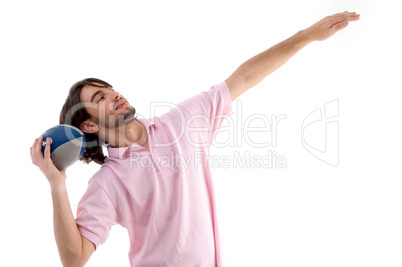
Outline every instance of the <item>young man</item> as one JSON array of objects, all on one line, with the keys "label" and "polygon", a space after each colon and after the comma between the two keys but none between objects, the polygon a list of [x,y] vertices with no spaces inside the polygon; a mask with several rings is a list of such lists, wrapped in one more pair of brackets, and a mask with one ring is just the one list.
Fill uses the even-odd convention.
[{"label": "young man", "polygon": [[[41,151],[42,137],[35,140],[31,148],[32,163],[39,167],[50,183],[54,210],[54,232],[61,260],[64,266],[84,266],[98,246],[105,242],[113,224],[119,224],[128,229],[130,240],[129,260],[132,266],[222,266],[222,262],[211,175],[206,160],[213,137],[224,117],[232,113],[231,102],[281,66],[297,52],[311,42],[326,39],[347,26],[350,21],[359,20],[357,13],[344,12],[323,19],[315,24],[243,63],[228,79],[210,89],[182,102],[178,106],[162,116],[149,119],[137,119],[135,110],[124,97],[114,90],[110,84],[98,79],[86,79],[75,84],[72,88],[61,113],[60,122],[70,124],[80,128],[86,134],[88,145],[82,159],[87,162],[94,161],[102,166],[89,182],[88,187],[78,206],[76,220],[72,214],[65,183],[66,177],[65,171],[57,171],[50,157],[50,140],[46,140],[44,157]],[[109,157],[103,155],[102,144],[107,144]]]}]

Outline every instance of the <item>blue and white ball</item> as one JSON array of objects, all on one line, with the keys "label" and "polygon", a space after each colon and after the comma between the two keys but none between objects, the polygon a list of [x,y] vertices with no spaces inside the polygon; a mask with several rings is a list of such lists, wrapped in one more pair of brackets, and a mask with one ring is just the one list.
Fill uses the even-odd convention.
[{"label": "blue and white ball", "polygon": [[70,125],[62,124],[51,128],[46,131],[42,134],[43,137],[42,150],[43,155],[46,145],[46,138],[49,137],[51,138],[51,145],[50,150],[51,158],[54,164],[59,170],[63,170],[70,166],[81,158],[84,152],[86,142],[84,133],[79,129]]}]

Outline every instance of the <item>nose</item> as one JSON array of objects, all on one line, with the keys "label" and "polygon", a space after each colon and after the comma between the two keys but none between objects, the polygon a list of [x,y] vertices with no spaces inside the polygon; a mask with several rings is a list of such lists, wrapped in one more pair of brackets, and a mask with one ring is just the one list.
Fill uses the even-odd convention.
[{"label": "nose", "polygon": [[117,91],[112,91],[112,98],[114,101],[120,99],[121,97],[120,93],[116,92]]},{"label": "nose", "polygon": [[115,103],[116,105],[117,101],[123,97],[120,93],[115,91],[111,91],[110,94],[110,96],[112,100],[109,105],[109,109],[112,110],[115,108]]}]

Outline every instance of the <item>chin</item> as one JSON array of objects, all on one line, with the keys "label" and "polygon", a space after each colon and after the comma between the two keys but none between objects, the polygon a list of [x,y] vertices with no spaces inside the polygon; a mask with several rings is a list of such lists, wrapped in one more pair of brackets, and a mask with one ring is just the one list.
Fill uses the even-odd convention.
[{"label": "chin", "polygon": [[129,109],[124,113],[124,117],[125,121],[127,119],[133,118],[134,119],[135,114],[136,116],[136,111],[134,107],[131,106],[126,108]]}]

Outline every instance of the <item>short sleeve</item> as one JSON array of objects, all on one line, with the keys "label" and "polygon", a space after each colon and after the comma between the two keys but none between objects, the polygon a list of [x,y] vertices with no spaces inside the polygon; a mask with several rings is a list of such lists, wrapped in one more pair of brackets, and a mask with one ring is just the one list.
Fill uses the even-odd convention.
[{"label": "short sleeve", "polygon": [[76,223],[81,234],[83,236],[95,244],[96,248],[105,242],[109,235],[111,226],[117,223],[118,219],[116,210],[112,202],[106,193],[100,185],[92,179],[90,179],[87,190],[78,204],[77,211]]},{"label": "short sleeve", "polygon": [[182,137],[187,139],[188,142],[193,145],[209,146],[211,143],[216,131],[221,125],[226,116],[233,114],[232,107],[232,103],[229,88],[224,80],[222,83],[214,85],[208,90],[200,93],[181,102],[166,114],[162,115],[160,119],[165,122],[175,126],[176,128],[185,129],[186,133],[177,133]]}]

